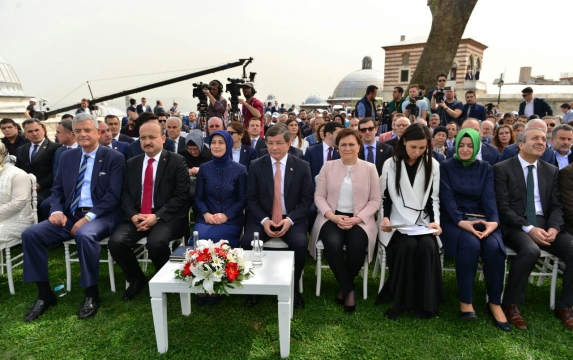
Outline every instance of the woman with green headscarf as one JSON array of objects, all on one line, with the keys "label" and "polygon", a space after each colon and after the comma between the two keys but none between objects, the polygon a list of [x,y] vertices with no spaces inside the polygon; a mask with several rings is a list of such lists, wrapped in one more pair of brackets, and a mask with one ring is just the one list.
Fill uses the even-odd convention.
[{"label": "woman with green headscarf", "polygon": [[492,167],[485,161],[476,160],[481,144],[480,134],[475,129],[462,129],[456,137],[454,157],[440,163],[440,203],[441,224],[443,231],[441,238],[446,256],[456,256],[456,274],[460,307],[460,316],[463,321],[476,321],[477,317],[473,307],[473,289],[479,260],[481,256],[489,303],[489,309],[493,317],[495,326],[504,331],[510,331],[510,326],[501,308],[501,297],[504,285],[506,252],[501,233],[498,227],[499,220]]}]

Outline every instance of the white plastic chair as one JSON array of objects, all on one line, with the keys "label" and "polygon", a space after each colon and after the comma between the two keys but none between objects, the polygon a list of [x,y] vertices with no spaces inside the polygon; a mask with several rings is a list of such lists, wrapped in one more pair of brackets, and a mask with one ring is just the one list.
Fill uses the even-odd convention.
[{"label": "white plastic chair", "polygon": [[[21,234],[19,237],[7,242],[4,249],[0,249],[0,274],[4,274],[4,267],[6,270],[10,294],[14,295],[15,291],[13,277],[13,269],[23,264],[23,252],[15,257],[11,257],[11,248],[22,243]],[[34,219],[33,225],[38,223],[37,208],[37,200],[36,177],[32,174],[28,174],[31,184],[31,191],[32,197],[31,202]],[[4,251],[6,260],[4,261]]]},{"label": "white plastic chair", "polygon": [[[317,279],[316,288],[316,296],[320,296],[322,275],[322,269],[330,269],[329,265],[322,265],[322,255],[324,248],[323,242],[319,239],[316,245],[316,261],[317,259],[316,268],[316,275]],[[368,258],[368,254],[366,254],[364,264],[362,269],[363,283],[363,298],[367,300],[367,292],[368,270],[368,265],[369,267]],[[343,249],[346,250],[345,246]]]},{"label": "white plastic chair", "polygon": [[[75,245],[75,238],[64,242],[65,259],[66,273],[66,289],[69,293],[71,290],[71,262],[78,263],[80,258],[76,257],[78,251],[70,253],[69,246],[71,245]],[[100,263],[107,263],[108,265],[109,274],[111,291],[115,293],[116,292],[114,271],[113,268],[113,259],[109,250],[107,247],[107,259],[100,260]],[[100,241],[100,245],[108,247],[109,236]]]},{"label": "white plastic chair", "polygon": [[[263,244],[263,249],[277,249],[279,250],[288,249],[288,245],[280,238],[272,238]],[[302,295],[303,291],[303,283],[304,269],[299,280],[299,291]]]}]

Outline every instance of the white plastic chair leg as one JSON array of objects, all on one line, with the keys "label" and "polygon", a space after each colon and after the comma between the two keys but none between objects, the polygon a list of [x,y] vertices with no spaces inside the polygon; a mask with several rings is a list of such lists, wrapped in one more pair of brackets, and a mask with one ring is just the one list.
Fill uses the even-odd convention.
[{"label": "white plastic chair leg", "polygon": [[4,263],[3,254],[3,250],[0,249],[0,274],[4,274]]},{"label": "white plastic chair leg", "polygon": [[369,265],[368,260],[368,255],[366,255],[363,268],[363,297],[366,301],[368,294],[367,288],[368,278],[368,269]]},{"label": "white plastic chair leg", "polygon": [[64,243],[65,256],[66,276],[66,286],[67,292],[71,292],[71,261],[70,257],[69,244]]},{"label": "white plastic chair leg", "polygon": [[379,243],[378,245],[378,250],[376,254],[376,258],[373,270],[372,277],[374,279],[375,279],[378,273],[378,269],[380,265],[381,260],[380,257],[380,249],[381,245]]},{"label": "white plastic chair leg", "polygon": [[385,250],[386,249],[382,248],[381,252],[381,276],[380,283],[378,291],[379,292],[381,291],[385,282],[386,262],[386,255]]},{"label": "white plastic chair leg", "polygon": [[551,256],[551,257],[553,261],[553,266],[551,280],[550,301],[550,307],[553,311],[555,307],[556,287],[557,280],[558,274],[558,270],[559,260],[556,256]]},{"label": "white plastic chair leg", "polygon": [[115,281],[114,269],[113,264],[113,259],[110,252],[109,248],[108,246],[107,253],[107,257],[109,274],[111,290],[114,294],[116,292]]},{"label": "white plastic chair leg", "polygon": [[12,261],[11,256],[10,249],[8,246],[5,250],[6,261],[6,265],[8,280],[10,294],[14,295],[15,293],[12,268]]},{"label": "white plastic chair leg", "polygon": [[301,276],[299,280],[299,293],[302,294],[303,292],[303,285],[304,269],[301,274]]},{"label": "white plastic chair leg", "polygon": [[321,284],[322,264],[322,250],[317,249],[317,256],[316,269],[317,275],[316,273],[317,278],[316,289],[316,297],[320,296]]}]

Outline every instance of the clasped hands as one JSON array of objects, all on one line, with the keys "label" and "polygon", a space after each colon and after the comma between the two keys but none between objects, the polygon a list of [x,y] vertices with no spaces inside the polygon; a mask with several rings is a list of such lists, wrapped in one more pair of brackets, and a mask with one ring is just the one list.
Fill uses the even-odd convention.
[{"label": "clasped hands", "polygon": [[554,241],[556,237],[559,232],[557,229],[549,228],[546,232],[544,229],[537,227],[533,227],[528,234],[537,244],[544,246],[550,246],[553,241]]},{"label": "clasped hands", "polygon": [[[458,223],[459,227],[471,233],[481,240],[484,239],[497,229],[499,223],[495,222],[489,222],[482,220],[463,220]],[[483,224],[487,228],[483,231],[478,231],[473,227],[478,224]]]},{"label": "clasped hands", "polygon": [[[274,223],[271,219],[264,220],[263,227],[265,232],[269,237],[274,238],[281,237],[289,230],[292,225],[291,221],[287,218],[281,220],[278,224]],[[277,230],[270,229],[272,227],[276,228]]]},{"label": "clasped hands", "polygon": [[349,217],[345,215],[337,215],[332,212],[329,213],[327,217],[330,221],[334,222],[340,229],[347,230],[351,229],[353,226],[359,224],[363,222],[361,218],[356,216],[350,217]]},{"label": "clasped hands", "polygon": [[206,223],[212,225],[219,225],[225,223],[228,219],[228,217],[223,213],[218,213],[214,214],[208,213],[204,213],[204,218]]},{"label": "clasped hands", "polygon": [[157,216],[154,214],[135,214],[131,219],[132,223],[136,226],[137,231],[147,231],[152,227],[157,224],[158,220],[157,221]]}]

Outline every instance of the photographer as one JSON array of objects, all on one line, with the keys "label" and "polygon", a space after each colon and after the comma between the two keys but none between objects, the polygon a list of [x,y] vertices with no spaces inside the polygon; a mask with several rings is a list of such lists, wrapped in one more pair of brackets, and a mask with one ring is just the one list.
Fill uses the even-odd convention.
[{"label": "photographer", "polygon": [[454,87],[445,87],[445,88],[434,91],[432,95],[431,102],[431,108],[436,111],[437,111],[440,116],[442,126],[446,126],[450,121],[454,121],[459,124],[461,124],[461,116],[463,108],[463,104],[455,99],[455,91]]},{"label": "photographer", "polygon": [[418,117],[425,119],[427,118],[428,110],[427,104],[424,99],[424,97],[419,94],[419,88],[417,84],[413,84],[408,87],[409,93],[409,97],[408,101],[404,101],[402,105],[402,112],[405,116],[409,118],[412,124],[416,119]]},{"label": "photographer", "polygon": [[207,118],[218,117],[226,121],[228,117],[227,100],[221,95],[223,91],[223,87],[222,83],[217,80],[214,80],[209,83],[208,88],[203,89],[204,94],[209,98],[209,103],[207,111]]},{"label": "photographer", "polygon": [[[247,129],[250,118],[256,118],[260,119],[263,115],[263,105],[261,101],[253,96],[257,93],[252,82],[246,82],[242,87],[243,94],[246,99],[239,98],[238,100],[242,107],[242,115],[244,119],[244,125]],[[264,131],[265,130],[261,129],[261,136],[264,136]]]},{"label": "photographer", "polygon": [[463,108],[461,121],[465,120],[467,118],[475,118],[481,121],[485,120],[486,116],[486,110],[484,106],[476,103],[477,98],[474,90],[468,90],[465,94],[466,103]]}]

